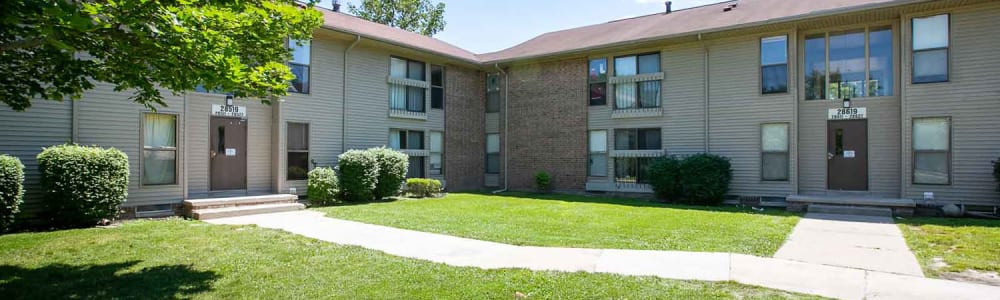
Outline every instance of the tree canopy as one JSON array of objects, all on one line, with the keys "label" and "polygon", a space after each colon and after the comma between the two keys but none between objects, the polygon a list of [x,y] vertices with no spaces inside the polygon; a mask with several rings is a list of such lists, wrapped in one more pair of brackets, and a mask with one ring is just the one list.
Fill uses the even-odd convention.
[{"label": "tree canopy", "polygon": [[429,0],[362,0],[361,5],[348,4],[349,11],[360,18],[428,36],[432,36],[443,30],[446,24],[444,19],[445,3],[434,4]]},{"label": "tree canopy", "polygon": [[152,109],[164,105],[161,88],[176,93],[193,90],[199,85],[232,93],[237,97],[259,98],[266,104],[286,94],[289,82],[294,77],[285,63],[290,57],[286,39],[307,40],[322,23],[322,14],[312,8],[316,0],[304,4],[289,0],[169,0],[165,1],[129,0],[73,1],[51,0],[20,0],[16,1],[0,1],[0,101],[21,112],[31,107],[31,99],[38,98],[53,100],[79,99],[84,91],[94,87],[93,80],[114,84],[116,91],[132,91],[131,100]]}]

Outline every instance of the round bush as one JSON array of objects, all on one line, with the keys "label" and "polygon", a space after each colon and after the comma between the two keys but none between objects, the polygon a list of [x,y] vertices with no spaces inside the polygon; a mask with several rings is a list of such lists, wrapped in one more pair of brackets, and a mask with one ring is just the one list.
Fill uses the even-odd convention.
[{"label": "round bush", "polygon": [[340,188],[339,193],[340,199],[346,201],[368,201],[373,199],[373,192],[376,186],[377,180],[379,173],[378,164],[375,157],[372,152],[360,150],[350,150],[340,155],[338,160],[337,169],[338,179]]},{"label": "round bush", "polygon": [[129,166],[127,154],[114,148],[106,149],[73,145],[60,145],[46,148],[37,156],[44,195],[45,214],[55,227],[74,227],[93,226],[103,219],[113,219],[117,217],[122,203],[126,200],[129,181]]},{"label": "round bush", "polygon": [[408,156],[401,152],[386,148],[382,147],[366,150],[372,153],[378,164],[378,174],[376,186],[373,192],[374,199],[380,199],[398,195],[406,178],[408,166]]},{"label": "round bush", "polygon": [[551,177],[546,171],[540,171],[535,174],[535,185],[537,190],[543,192],[548,192],[551,188]]},{"label": "round bush", "polygon": [[668,156],[655,159],[650,165],[647,170],[647,174],[650,179],[650,183],[657,198],[665,200],[675,201],[679,199],[683,196],[683,190],[680,181],[680,170],[681,160],[673,156]]},{"label": "round bush", "polygon": [[0,155],[0,232],[4,232],[8,231],[13,223],[15,215],[19,212],[20,206],[22,202],[24,193],[23,184],[24,178],[23,165],[18,158],[6,155]]},{"label": "round bush", "polygon": [[336,196],[338,189],[338,182],[336,173],[332,168],[326,167],[318,167],[309,172],[308,174],[307,197],[312,205],[330,205],[336,203]]},{"label": "round bush", "polygon": [[684,196],[680,202],[689,204],[702,205],[720,205],[728,191],[732,176],[731,164],[727,158],[716,155],[708,154],[699,154],[685,158],[680,164],[680,183],[683,189]]},{"label": "round bush", "polygon": [[432,197],[441,192],[441,185],[440,181],[435,179],[415,178],[406,179],[406,185],[407,191],[411,196],[421,198],[428,197]]}]

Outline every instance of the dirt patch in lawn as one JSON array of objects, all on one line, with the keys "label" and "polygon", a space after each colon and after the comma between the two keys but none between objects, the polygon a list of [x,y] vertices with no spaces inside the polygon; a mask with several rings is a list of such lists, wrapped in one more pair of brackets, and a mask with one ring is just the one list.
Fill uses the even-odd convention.
[{"label": "dirt patch in lawn", "polygon": [[[1000,286],[1000,274],[997,272],[987,272],[968,269],[961,272],[950,272],[944,271],[939,273],[939,277],[943,279],[992,285],[995,286]],[[930,267],[934,269],[943,269],[949,266],[944,262],[942,258],[938,257],[935,257]]]}]

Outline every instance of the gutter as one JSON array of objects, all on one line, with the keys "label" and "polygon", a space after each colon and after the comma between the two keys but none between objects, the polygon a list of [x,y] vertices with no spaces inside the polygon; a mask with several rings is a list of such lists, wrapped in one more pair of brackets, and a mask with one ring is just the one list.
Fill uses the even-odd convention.
[{"label": "gutter", "polygon": [[508,119],[509,101],[508,97],[509,93],[509,76],[498,64],[494,64],[494,66],[499,73],[503,74],[504,78],[504,132],[500,141],[503,143],[503,151],[504,165],[503,169],[504,175],[504,187],[501,189],[493,191],[490,193],[495,194],[507,191],[509,186],[509,174],[508,161],[509,159],[508,144],[507,140],[509,136],[508,133],[508,125],[509,121]]},{"label": "gutter", "polygon": [[347,126],[347,83],[348,79],[347,75],[348,71],[348,54],[356,45],[360,43],[361,39],[361,35],[356,35],[356,39],[350,46],[345,49],[344,54],[344,66],[343,70],[342,93],[342,116],[341,114],[342,122],[342,149],[341,153],[346,152],[346,146],[347,142],[346,138]]}]

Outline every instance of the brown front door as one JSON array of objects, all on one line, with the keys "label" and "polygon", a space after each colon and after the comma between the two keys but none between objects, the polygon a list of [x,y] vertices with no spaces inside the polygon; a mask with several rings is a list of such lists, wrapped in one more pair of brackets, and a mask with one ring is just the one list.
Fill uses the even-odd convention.
[{"label": "brown front door", "polygon": [[844,120],[840,121],[828,121],[828,190],[850,190],[863,191],[868,190],[867,129],[867,120]]},{"label": "brown front door", "polygon": [[215,191],[222,190],[246,190],[247,152],[247,121],[236,118],[212,117],[210,127],[210,182],[211,190]]}]

